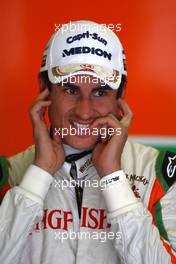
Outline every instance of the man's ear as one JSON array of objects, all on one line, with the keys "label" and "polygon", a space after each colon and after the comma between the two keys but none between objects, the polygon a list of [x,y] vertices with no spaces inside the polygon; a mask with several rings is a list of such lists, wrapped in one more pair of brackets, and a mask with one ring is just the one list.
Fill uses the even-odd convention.
[{"label": "man's ear", "polygon": [[40,92],[44,91],[47,87],[46,83],[42,77],[40,72],[38,75],[38,81]]},{"label": "man's ear", "polygon": [[123,110],[121,106],[121,102],[120,104],[119,100],[123,99],[123,94],[122,97],[118,98],[117,101],[117,118],[119,121],[123,118],[124,114]]},{"label": "man's ear", "polygon": [[125,95],[127,83],[127,79],[125,75],[122,75],[122,79],[119,87],[117,93],[117,98],[122,98],[123,99]]},{"label": "man's ear", "polygon": [[123,87],[121,98],[124,99],[126,92],[126,84],[125,82],[124,89]]}]

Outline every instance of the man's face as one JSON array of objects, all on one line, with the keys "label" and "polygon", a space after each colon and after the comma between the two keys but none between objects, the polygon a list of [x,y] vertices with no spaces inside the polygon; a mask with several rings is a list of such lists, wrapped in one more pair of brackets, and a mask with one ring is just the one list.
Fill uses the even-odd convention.
[{"label": "man's face", "polygon": [[97,118],[106,116],[111,113],[117,116],[119,110],[118,105],[118,101],[116,98],[117,91],[110,88],[101,81],[96,78],[89,75],[80,75],[76,76],[72,76],[66,81],[62,85],[54,84],[52,90],[50,94],[50,98],[52,102],[51,106],[49,108],[49,116],[53,131],[53,133],[60,128],[60,129],[64,129],[64,133],[74,127],[73,134],[77,135],[70,135],[70,132],[62,138],[63,142],[75,148],[82,150],[87,149],[91,147],[96,143],[99,138],[99,135],[92,135],[92,133],[80,133],[81,129],[83,132],[85,128],[88,130],[90,126]]}]

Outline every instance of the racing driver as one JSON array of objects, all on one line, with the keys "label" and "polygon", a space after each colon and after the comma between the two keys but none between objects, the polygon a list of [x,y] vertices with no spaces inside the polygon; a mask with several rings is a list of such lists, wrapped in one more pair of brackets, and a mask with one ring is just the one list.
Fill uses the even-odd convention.
[{"label": "racing driver", "polygon": [[[127,78],[125,63],[125,55],[121,44],[115,33],[103,25],[90,21],[76,21],[70,26],[66,24],[52,36],[45,50],[39,75],[40,94],[34,101],[30,109],[30,115],[33,127],[34,146],[30,147],[25,151],[9,158],[0,157],[0,182],[2,203],[0,209],[0,263],[7,264],[54,264],[58,263],[75,264],[109,263],[113,264],[122,263],[134,264],[138,263],[159,264],[176,263],[176,154],[168,151],[161,151],[135,143],[127,139],[128,133],[133,117],[133,113],[124,99],[124,95]],[[48,114],[50,125],[46,124],[45,117],[46,110]]]}]

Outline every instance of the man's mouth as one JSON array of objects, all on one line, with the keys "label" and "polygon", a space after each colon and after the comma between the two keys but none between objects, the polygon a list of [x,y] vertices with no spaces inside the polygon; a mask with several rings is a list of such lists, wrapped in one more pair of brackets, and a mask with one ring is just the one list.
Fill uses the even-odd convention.
[{"label": "man's mouth", "polygon": [[77,128],[81,129],[85,129],[90,127],[90,124],[82,124],[77,122],[73,122],[73,125]]},{"label": "man's mouth", "polygon": [[84,137],[88,137],[91,136],[91,126],[93,122],[93,120],[92,120],[88,122],[83,121],[69,120],[70,123],[72,127],[76,129],[77,133],[75,134],[78,136]]},{"label": "man's mouth", "polygon": [[80,121],[70,120],[71,125],[75,127],[75,128],[84,129],[90,128],[90,127],[93,122],[93,121],[86,122],[84,121]]}]

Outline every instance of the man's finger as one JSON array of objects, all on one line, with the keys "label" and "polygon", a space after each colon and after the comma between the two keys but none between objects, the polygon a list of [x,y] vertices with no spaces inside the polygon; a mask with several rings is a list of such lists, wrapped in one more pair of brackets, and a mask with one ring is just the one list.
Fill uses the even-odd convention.
[{"label": "man's finger", "polygon": [[52,137],[54,141],[58,144],[61,144],[62,142],[61,135],[57,133],[54,133],[54,131],[52,131]]},{"label": "man's finger", "polygon": [[122,108],[123,113],[124,111],[124,115],[120,121],[120,122],[125,128],[129,128],[131,124],[133,117],[134,116],[133,113],[128,105],[124,100],[120,99],[119,98],[119,103],[121,108]]},{"label": "man's finger", "polygon": [[47,88],[39,94],[36,98],[34,102],[41,100],[43,100],[47,99],[47,98],[49,94],[50,93],[48,89]]},{"label": "man's finger", "polygon": [[118,99],[118,101],[122,110],[124,113],[124,115],[130,114],[133,115],[133,113],[131,109],[127,103],[126,104],[125,100],[121,99]]},{"label": "man's finger", "polygon": [[51,101],[37,101],[39,102],[35,102],[37,103],[31,107],[29,111],[31,119],[34,124],[38,122],[39,120],[40,122],[42,118],[41,116],[41,112],[39,112],[43,110],[42,109],[50,105],[51,103]]}]

